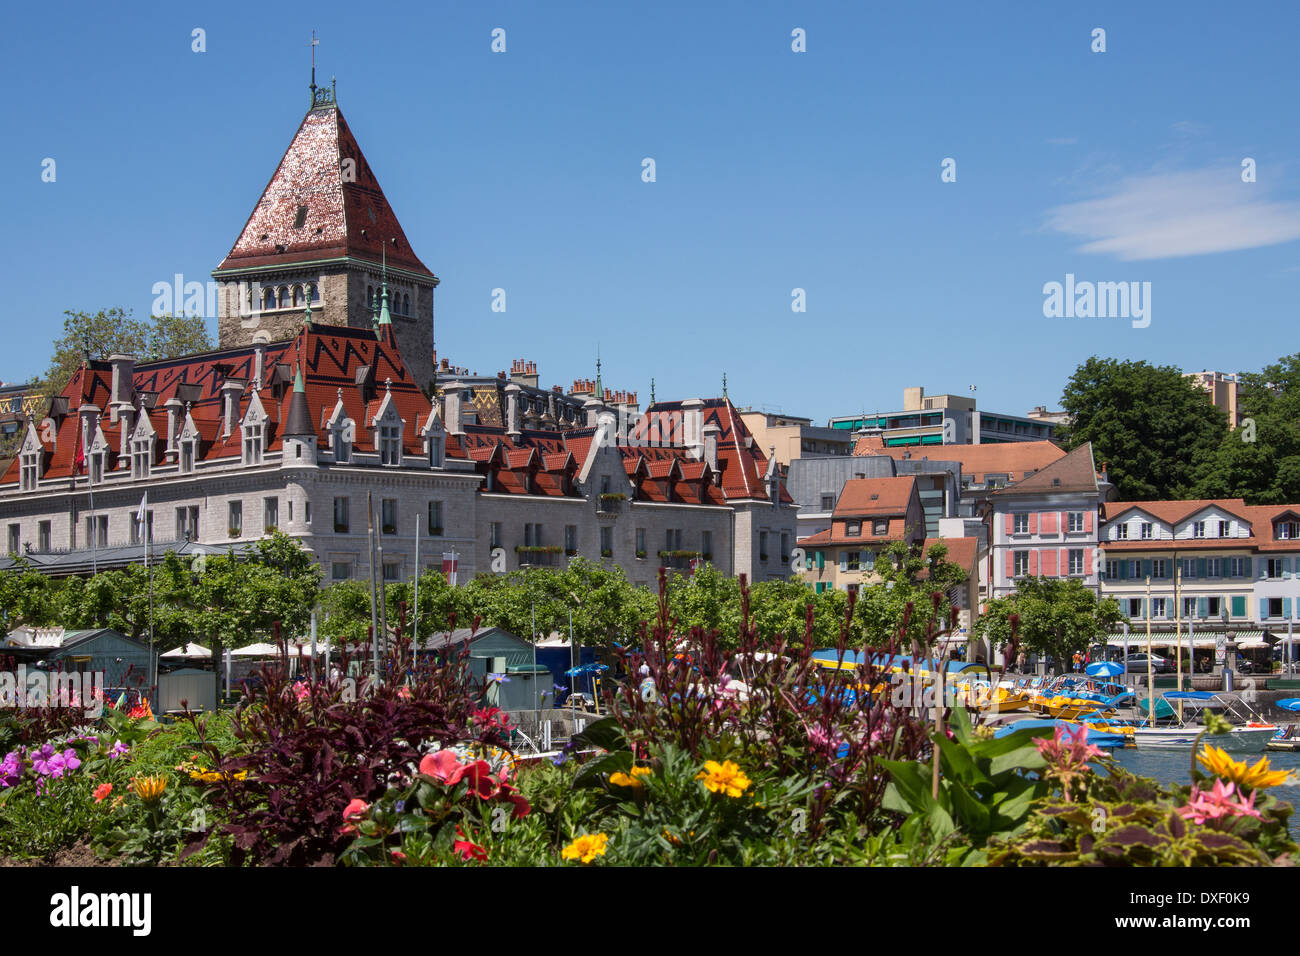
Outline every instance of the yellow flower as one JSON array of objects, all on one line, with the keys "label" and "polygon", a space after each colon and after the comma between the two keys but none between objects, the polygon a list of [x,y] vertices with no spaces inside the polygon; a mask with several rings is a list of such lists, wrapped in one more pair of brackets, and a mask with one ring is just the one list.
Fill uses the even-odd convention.
[{"label": "yellow flower", "polygon": [[1254,766],[1248,766],[1246,761],[1235,761],[1222,749],[1207,745],[1197,756],[1197,760],[1213,775],[1249,789],[1266,788],[1284,783],[1289,778],[1289,772],[1284,770],[1277,771],[1271,770],[1268,758],[1263,756]]},{"label": "yellow flower", "polygon": [[147,803],[152,803],[160,800],[166,788],[166,776],[148,776],[131,779],[130,784],[133,791],[141,800]]},{"label": "yellow flower", "polygon": [[572,859],[578,859],[584,864],[589,863],[597,857],[605,855],[608,837],[604,832],[597,834],[586,834],[577,838],[562,850],[562,858],[567,860]]},{"label": "yellow flower", "polygon": [[695,777],[702,780],[707,789],[716,793],[724,793],[730,797],[740,797],[749,786],[751,782],[738,765],[730,761],[719,764],[715,761],[705,761],[705,769]]},{"label": "yellow flower", "polygon": [[633,767],[630,776],[621,772],[616,772],[610,775],[609,782],[614,785],[622,787],[639,788],[644,788],[643,782],[637,778],[653,774],[652,768],[646,767]]}]

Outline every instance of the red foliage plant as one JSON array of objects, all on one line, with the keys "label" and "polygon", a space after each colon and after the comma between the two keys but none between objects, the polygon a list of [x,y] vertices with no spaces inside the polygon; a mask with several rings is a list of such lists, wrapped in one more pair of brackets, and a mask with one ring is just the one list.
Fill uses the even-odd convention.
[{"label": "red foliage plant", "polygon": [[722,650],[715,632],[696,627],[681,636],[669,614],[664,571],[660,570],[658,619],[651,628],[642,625],[639,648],[617,651],[619,666],[632,678],[619,684],[610,681],[604,697],[612,715],[632,745],[668,741],[699,757],[706,742],[732,739],[752,765],[766,767],[781,775],[807,775],[819,781],[808,824],[815,828],[831,803],[840,803],[864,820],[879,808],[887,780],[875,761],[918,759],[931,749],[924,718],[912,708],[896,705],[888,690],[891,674],[884,664],[909,637],[911,610],[884,651],[863,647],[856,664],[847,652],[856,596],[851,591],[836,647],[836,669],[825,668],[812,657],[814,611],[808,605],[802,645],[793,649],[784,638],[764,643],[752,622],[749,586],[741,575],[742,621],[737,650]]},{"label": "red foliage plant", "polygon": [[[186,854],[199,850],[215,832],[232,837],[234,864],[330,865],[349,841],[337,823],[353,800],[372,802],[383,794],[394,777],[414,770],[421,760],[420,743],[436,740],[444,745],[473,741],[503,747],[509,742],[501,722],[474,720],[485,687],[470,674],[469,643],[432,654],[411,655],[409,643],[400,639],[379,660],[382,681],[374,681],[372,669],[352,695],[347,679],[291,682],[278,664],[261,669],[261,688],[255,688],[235,712],[234,731],[240,745],[234,755],[223,755],[205,740],[202,720],[194,720],[203,750],[223,774],[209,798],[226,822],[196,837]],[[345,652],[340,662],[346,674],[349,662]]]}]

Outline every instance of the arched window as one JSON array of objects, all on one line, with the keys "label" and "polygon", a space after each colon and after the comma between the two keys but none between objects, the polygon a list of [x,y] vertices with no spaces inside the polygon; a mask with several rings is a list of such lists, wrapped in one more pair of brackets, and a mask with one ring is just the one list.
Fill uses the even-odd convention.
[{"label": "arched window", "polygon": [[406,315],[410,315],[410,302],[409,295],[403,295],[403,307],[402,314]]},{"label": "arched window", "polygon": [[280,308],[285,308],[289,306],[288,288],[283,286],[279,288],[278,295],[278,304]]},{"label": "arched window", "polygon": [[275,295],[274,290],[269,288],[265,290],[264,299],[264,303],[263,307],[268,310],[275,308]]},{"label": "arched window", "polygon": [[303,305],[303,292],[301,286],[294,286],[292,292],[292,303],[294,307],[299,307]]},{"label": "arched window", "polygon": [[308,284],[306,287],[307,296],[309,301],[314,302],[319,301],[319,295],[317,286],[314,284]]},{"label": "arched window", "polygon": [[372,312],[376,307],[374,286],[368,286],[367,294],[368,296],[368,310],[369,308]]}]

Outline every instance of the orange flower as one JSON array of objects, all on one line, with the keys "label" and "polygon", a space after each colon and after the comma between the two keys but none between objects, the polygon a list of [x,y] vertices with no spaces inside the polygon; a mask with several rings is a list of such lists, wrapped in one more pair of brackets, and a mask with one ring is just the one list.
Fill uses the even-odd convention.
[{"label": "orange flower", "polygon": [[113,787],[112,783],[105,783],[98,786],[95,790],[93,795],[96,803],[100,803],[112,793]]}]

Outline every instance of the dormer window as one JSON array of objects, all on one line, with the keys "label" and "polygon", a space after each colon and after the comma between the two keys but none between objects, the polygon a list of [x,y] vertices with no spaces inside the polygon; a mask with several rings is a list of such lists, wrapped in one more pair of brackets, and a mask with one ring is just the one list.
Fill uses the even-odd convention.
[{"label": "dormer window", "polygon": [[181,473],[192,473],[195,467],[196,451],[196,442],[192,439],[181,440],[180,447],[180,454],[179,463]]},{"label": "dormer window", "polygon": [[39,478],[39,452],[32,451],[22,454],[20,465],[20,489],[27,491],[36,489]]},{"label": "dormer window", "polygon": [[102,451],[93,451],[88,455],[90,482],[93,484],[100,484],[103,480],[105,458],[106,452]]},{"label": "dormer window", "polygon": [[152,436],[144,436],[132,441],[132,477],[137,480],[147,479],[150,475],[150,469],[152,458],[152,448],[153,440]]},{"label": "dormer window", "polygon": [[381,464],[387,466],[396,466],[401,464],[401,453],[400,424],[384,424],[378,426],[378,442]]},{"label": "dormer window", "polygon": [[429,463],[431,468],[439,468],[443,466],[444,447],[444,438],[435,436],[429,438]]},{"label": "dormer window", "polygon": [[263,463],[264,441],[264,433],[263,426],[259,424],[243,425],[243,460],[245,465],[256,465]]}]

